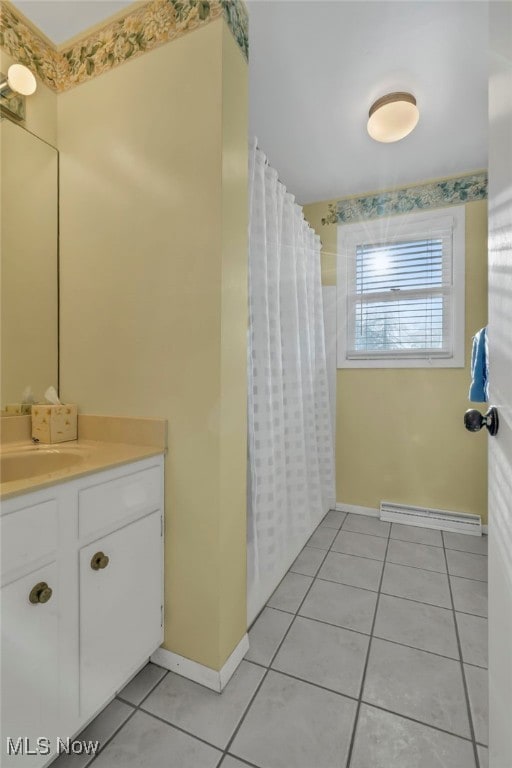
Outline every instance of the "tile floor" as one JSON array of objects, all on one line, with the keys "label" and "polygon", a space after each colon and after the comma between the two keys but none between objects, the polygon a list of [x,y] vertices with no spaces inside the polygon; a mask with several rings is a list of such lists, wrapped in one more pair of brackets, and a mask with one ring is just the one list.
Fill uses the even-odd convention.
[{"label": "tile floor", "polygon": [[102,751],[91,761],[91,757],[58,758],[58,768],[187,768],[395,768],[487,768],[487,583],[486,539],[381,522],[377,519],[329,511],[250,630],[250,650],[221,696],[150,663],[85,730],[83,738],[102,740]]}]

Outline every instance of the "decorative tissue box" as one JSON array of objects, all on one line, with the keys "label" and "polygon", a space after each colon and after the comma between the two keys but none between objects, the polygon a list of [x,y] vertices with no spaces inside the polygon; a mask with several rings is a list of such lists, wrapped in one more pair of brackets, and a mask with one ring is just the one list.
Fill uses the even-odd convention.
[{"label": "decorative tissue box", "polygon": [[36,404],[32,406],[32,437],[43,443],[56,443],[73,440],[77,440],[77,405],[69,404],[49,405],[51,404]]}]

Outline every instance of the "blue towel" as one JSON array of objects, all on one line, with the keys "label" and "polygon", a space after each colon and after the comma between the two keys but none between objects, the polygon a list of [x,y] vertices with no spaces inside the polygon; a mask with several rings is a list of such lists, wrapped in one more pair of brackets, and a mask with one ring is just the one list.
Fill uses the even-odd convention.
[{"label": "blue towel", "polygon": [[475,402],[488,402],[488,376],[489,372],[488,365],[488,353],[487,328],[483,328],[475,334],[473,341],[471,365],[471,373],[472,379],[469,391],[469,400]]}]

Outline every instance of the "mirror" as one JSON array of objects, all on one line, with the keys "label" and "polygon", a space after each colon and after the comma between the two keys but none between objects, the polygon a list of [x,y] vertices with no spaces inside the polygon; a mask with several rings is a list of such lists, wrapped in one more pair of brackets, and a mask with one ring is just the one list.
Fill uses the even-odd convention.
[{"label": "mirror", "polygon": [[48,385],[58,386],[58,153],[56,149],[20,126],[4,118],[0,120],[1,166],[2,181],[0,211],[1,271],[1,308],[0,393],[2,410],[9,404],[20,403],[23,391],[27,385],[31,386],[34,396],[40,401]]}]

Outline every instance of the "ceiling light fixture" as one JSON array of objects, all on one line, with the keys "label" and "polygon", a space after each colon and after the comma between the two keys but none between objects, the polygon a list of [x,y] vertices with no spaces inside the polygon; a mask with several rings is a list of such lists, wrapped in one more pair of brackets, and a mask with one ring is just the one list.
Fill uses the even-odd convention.
[{"label": "ceiling light fixture", "polygon": [[374,102],[369,111],[369,117],[367,128],[370,137],[379,142],[391,143],[402,139],[412,132],[419,120],[419,111],[416,105],[416,99],[412,94],[405,92],[396,92],[386,95]]}]

